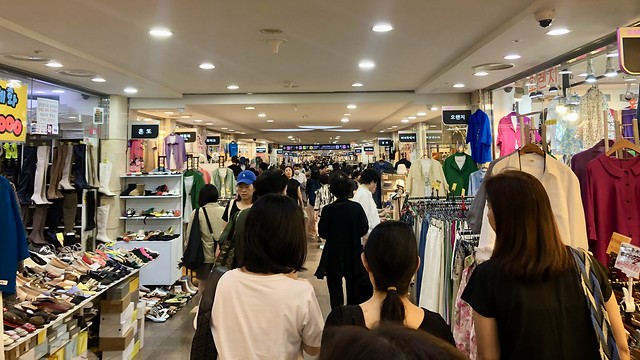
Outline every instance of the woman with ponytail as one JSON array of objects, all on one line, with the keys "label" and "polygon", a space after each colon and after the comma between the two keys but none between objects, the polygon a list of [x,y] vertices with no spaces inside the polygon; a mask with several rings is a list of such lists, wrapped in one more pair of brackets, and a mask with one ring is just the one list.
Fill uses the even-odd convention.
[{"label": "woman with ponytail", "polygon": [[331,326],[354,325],[372,329],[378,327],[379,323],[386,322],[400,324],[410,328],[423,330],[450,343],[455,345],[450,327],[445,322],[440,315],[412,304],[408,298],[408,292],[411,281],[419,266],[420,262],[418,254],[416,237],[409,225],[396,221],[387,221],[376,226],[369,235],[362,254],[362,261],[375,291],[370,299],[359,305],[350,305],[337,307],[328,315],[323,336],[323,344],[332,337]]}]

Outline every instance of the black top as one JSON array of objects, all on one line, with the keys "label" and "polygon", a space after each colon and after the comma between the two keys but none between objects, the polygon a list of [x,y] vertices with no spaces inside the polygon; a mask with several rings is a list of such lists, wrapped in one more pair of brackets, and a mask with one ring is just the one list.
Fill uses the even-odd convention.
[{"label": "black top", "polygon": [[[240,211],[239,207],[237,205],[237,200],[233,200],[228,203],[222,216],[222,218],[225,222],[229,222],[229,214],[232,218],[238,211]],[[229,212],[229,206],[232,205],[230,213]]]},{"label": "black top", "polygon": [[398,169],[398,165],[400,164],[404,164],[408,170],[411,166],[411,162],[408,160],[404,158],[396,162],[395,166],[394,166],[396,170]]},{"label": "black top", "polygon": [[234,178],[235,176],[236,180],[238,176],[242,170],[242,169],[239,165],[235,164],[233,164],[227,167],[232,170],[234,174]]},{"label": "black top", "polygon": [[[359,305],[347,305],[333,309],[327,318],[325,325],[325,329],[322,343],[325,344],[325,334],[330,335],[329,327],[334,326],[352,325],[366,327],[363,310]],[[418,328],[455,346],[455,344],[450,326],[444,321],[440,315],[423,308],[424,314],[424,319]]]},{"label": "black top", "polygon": [[287,188],[286,192],[287,196],[298,202],[299,198],[298,197],[298,190],[300,187],[300,182],[297,180],[292,178],[288,180],[287,184]]},{"label": "black top", "polygon": [[[573,267],[562,274],[544,282],[523,282],[509,276],[495,260],[489,260],[477,266],[472,275],[462,297],[476,312],[485,317],[497,319],[501,359],[574,359],[578,360],[599,359],[596,339],[584,293],[579,283],[577,271]],[[592,257],[592,261],[605,301],[611,297],[612,289],[608,279],[606,269]]]}]

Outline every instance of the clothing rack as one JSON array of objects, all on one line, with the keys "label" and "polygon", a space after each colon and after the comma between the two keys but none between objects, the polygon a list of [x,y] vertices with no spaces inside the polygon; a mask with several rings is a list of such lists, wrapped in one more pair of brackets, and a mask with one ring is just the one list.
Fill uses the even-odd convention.
[{"label": "clothing rack", "polygon": [[198,170],[200,161],[199,157],[195,157],[191,154],[187,155],[187,170]]}]

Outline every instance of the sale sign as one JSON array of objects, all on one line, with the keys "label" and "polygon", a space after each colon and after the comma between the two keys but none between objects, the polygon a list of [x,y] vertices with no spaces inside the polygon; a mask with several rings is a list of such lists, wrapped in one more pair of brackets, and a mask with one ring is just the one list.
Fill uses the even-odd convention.
[{"label": "sale sign", "polygon": [[620,251],[616,259],[614,267],[621,270],[629,277],[634,278],[638,278],[640,275],[640,248],[636,246],[630,244],[622,243],[620,249]]},{"label": "sale sign", "polygon": [[0,80],[0,141],[25,142],[26,138],[27,106],[27,85],[14,81],[6,81]]}]

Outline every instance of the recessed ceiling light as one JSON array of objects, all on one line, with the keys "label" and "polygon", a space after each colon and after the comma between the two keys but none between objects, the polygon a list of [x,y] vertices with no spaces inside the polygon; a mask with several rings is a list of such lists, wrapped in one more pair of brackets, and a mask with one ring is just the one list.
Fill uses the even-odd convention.
[{"label": "recessed ceiling light", "polygon": [[231,90],[235,90],[239,89],[239,86],[237,85],[231,85],[227,86],[227,89]]},{"label": "recessed ceiling light", "polygon": [[342,117],[341,122],[345,123],[349,122],[349,119],[347,118],[343,118]]},{"label": "recessed ceiling light", "polygon": [[485,71],[478,71],[474,73],[474,77],[475,76],[481,77],[489,75],[489,73]]},{"label": "recessed ceiling light", "polygon": [[92,82],[101,83],[103,83],[107,81],[103,78],[98,76],[99,77],[95,77],[91,79]]},{"label": "recessed ceiling light", "polygon": [[130,94],[134,94],[138,92],[138,89],[131,87],[126,87],[124,90],[125,93]]},{"label": "recessed ceiling light", "polygon": [[464,88],[465,86],[465,84],[461,83],[457,83],[452,86],[455,88]]},{"label": "recessed ceiling light", "polygon": [[175,113],[172,111],[165,111],[164,114],[167,115],[171,115]]},{"label": "recessed ceiling light", "polygon": [[349,113],[344,113],[343,116],[350,116],[353,114]]},{"label": "recessed ceiling light", "polygon": [[348,106],[347,104],[347,108],[352,110],[357,108],[357,105],[353,104],[349,104]]},{"label": "recessed ceiling light", "polygon": [[505,58],[503,59],[508,60],[517,60],[521,58],[521,56],[517,54],[509,54],[503,57]]},{"label": "recessed ceiling light", "polygon": [[207,122],[206,125],[210,126],[215,124],[211,122]]},{"label": "recessed ceiling light", "polygon": [[374,62],[371,60],[363,60],[359,62],[358,66],[362,69],[372,69],[376,66]]},{"label": "recessed ceiling light", "polygon": [[44,94],[47,92],[39,90],[34,92],[36,94]]},{"label": "recessed ceiling light", "polygon": [[420,116],[425,116],[428,114],[425,112],[419,112],[415,115]]},{"label": "recessed ceiling light", "polygon": [[546,33],[547,35],[554,36],[564,35],[569,33],[572,31],[565,28],[559,28],[557,29],[551,30]]},{"label": "recessed ceiling light", "polygon": [[227,130],[227,128],[225,127],[220,128],[223,130]]},{"label": "recessed ceiling light", "polygon": [[585,72],[585,73],[578,74],[578,76],[585,77],[589,75]]},{"label": "recessed ceiling light", "polygon": [[437,111],[438,109],[438,107],[437,106],[433,106],[429,109],[432,111]]},{"label": "recessed ceiling light", "polygon": [[60,68],[64,65],[59,62],[54,60],[51,60],[45,64],[45,66],[55,68]]},{"label": "recessed ceiling light", "polygon": [[383,130],[378,131],[381,133],[382,133],[385,131]]},{"label": "recessed ceiling light", "polygon": [[272,123],[275,121],[271,119],[270,119],[266,121],[268,122],[266,123]]},{"label": "recessed ceiling light", "polygon": [[402,119],[401,122],[403,123],[407,123],[410,121],[407,119]]},{"label": "recessed ceiling light", "polygon": [[260,113],[259,112],[258,117],[265,117],[268,116],[264,113]]},{"label": "recessed ceiling light", "polygon": [[390,128],[396,128],[399,126],[396,125],[394,125]]},{"label": "recessed ceiling light", "polygon": [[354,83],[353,82],[352,87],[362,87],[365,85],[361,83]]},{"label": "recessed ceiling light", "polygon": [[255,110],[255,107],[253,106],[247,106],[243,109],[248,110]]},{"label": "recessed ceiling light", "polygon": [[200,63],[199,68],[206,70],[210,70],[215,68],[215,65],[211,63],[207,62],[205,62],[201,64]]},{"label": "recessed ceiling light", "polygon": [[408,119],[413,120],[417,119],[416,118],[416,116],[409,116]]},{"label": "recessed ceiling light", "polygon": [[66,92],[63,90],[52,90],[52,93],[58,94],[62,94]]},{"label": "recessed ceiling light", "polygon": [[203,122],[203,120],[201,119],[194,119],[193,121],[197,123]]},{"label": "recessed ceiling light", "polygon": [[298,125],[299,128],[305,129],[324,130],[340,128],[342,126],[333,126],[315,125]]},{"label": "recessed ceiling light", "polygon": [[240,132],[241,135],[246,135],[246,132]]},{"label": "recessed ceiling light", "polygon": [[388,23],[378,23],[373,26],[372,31],[377,32],[388,32],[393,30],[394,29],[392,25]]},{"label": "recessed ceiling light", "polygon": [[187,119],[191,117],[190,115],[184,115],[180,116],[180,118]]},{"label": "recessed ceiling light", "polygon": [[632,77],[628,77],[623,80],[627,82],[632,82],[636,80],[636,79]]},{"label": "recessed ceiling light", "polygon": [[149,32],[149,34],[157,38],[167,38],[172,36],[173,32],[167,28],[161,27],[153,27]]}]

